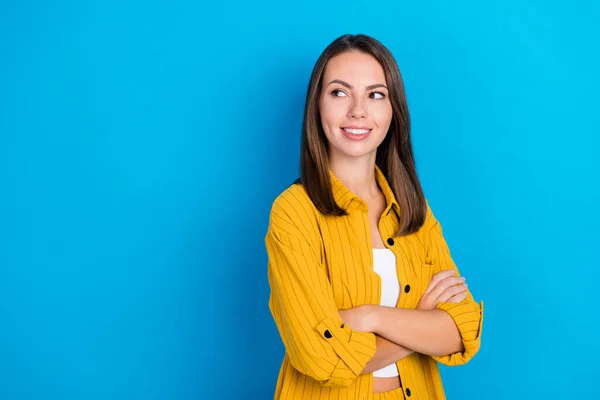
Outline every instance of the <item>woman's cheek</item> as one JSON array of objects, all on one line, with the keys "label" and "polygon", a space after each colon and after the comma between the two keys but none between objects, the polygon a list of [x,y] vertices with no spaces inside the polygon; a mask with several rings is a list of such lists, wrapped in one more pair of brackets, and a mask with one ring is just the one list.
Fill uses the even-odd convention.
[{"label": "woman's cheek", "polygon": [[374,107],[371,114],[374,120],[376,120],[380,125],[384,125],[390,121],[391,121],[392,116],[392,112],[391,105],[383,105],[380,107]]}]

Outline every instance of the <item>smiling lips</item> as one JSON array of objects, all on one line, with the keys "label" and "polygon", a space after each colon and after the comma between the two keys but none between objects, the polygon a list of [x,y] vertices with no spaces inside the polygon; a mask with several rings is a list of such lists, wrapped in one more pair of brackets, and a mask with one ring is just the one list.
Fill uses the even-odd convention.
[{"label": "smiling lips", "polygon": [[340,128],[343,134],[351,140],[358,141],[366,139],[372,131],[372,129],[366,127],[358,126],[349,126]]}]

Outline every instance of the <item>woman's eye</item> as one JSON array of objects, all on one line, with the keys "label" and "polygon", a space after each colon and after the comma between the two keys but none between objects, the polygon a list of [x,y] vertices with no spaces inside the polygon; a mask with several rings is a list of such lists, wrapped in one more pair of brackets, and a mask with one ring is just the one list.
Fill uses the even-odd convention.
[{"label": "woman's eye", "polygon": [[334,90],[330,93],[335,97],[344,97],[340,95],[337,95],[340,93],[344,95],[345,97],[345,93],[343,91],[339,90],[335,89],[337,90]]},{"label": "woman's eye", "polygon": [[375,95],[379,95],[381,97],[374,97],[377,99],[381,99],[385,98],[385,95],[383,93],[379,92],[372,92],[371,94]]}]

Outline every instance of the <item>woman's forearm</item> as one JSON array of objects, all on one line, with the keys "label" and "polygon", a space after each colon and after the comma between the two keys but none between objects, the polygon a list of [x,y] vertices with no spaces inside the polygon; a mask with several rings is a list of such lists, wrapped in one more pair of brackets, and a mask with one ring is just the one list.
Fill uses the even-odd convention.
[{"label": "woman's forearm", "polygon": [[440,356],[450,354],[464,350],[461,336],[455,322],[447,312],[438,309],[428,310],[419,310],[380,306],[370,306],[373,319],[373,327],[372,332],[406,348],[412,349],[413,351],[434,356]]},{"label": "woman's forearm", "polygon": [[413,353],[413,351],[403,346],[393,342],[376,334],[376,352],[374,356],[366,365],[361,374],[369,373],[384,367],[404,358],[405,357]]}]

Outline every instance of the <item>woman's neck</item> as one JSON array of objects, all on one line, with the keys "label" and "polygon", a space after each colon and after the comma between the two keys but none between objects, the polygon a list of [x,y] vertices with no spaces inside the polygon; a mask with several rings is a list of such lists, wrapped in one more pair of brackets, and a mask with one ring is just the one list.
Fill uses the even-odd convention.
[{"label": "woman's neck", "polygon": [[351,163],[331,163],[330,168],[334,175],[353,193],[357,196],[365,200],[376,197],[379,193],[380,190],[377,183],[375,172],[375,166],[374,161],[367,160],[366,162],[361,163],[357,162]]}]

